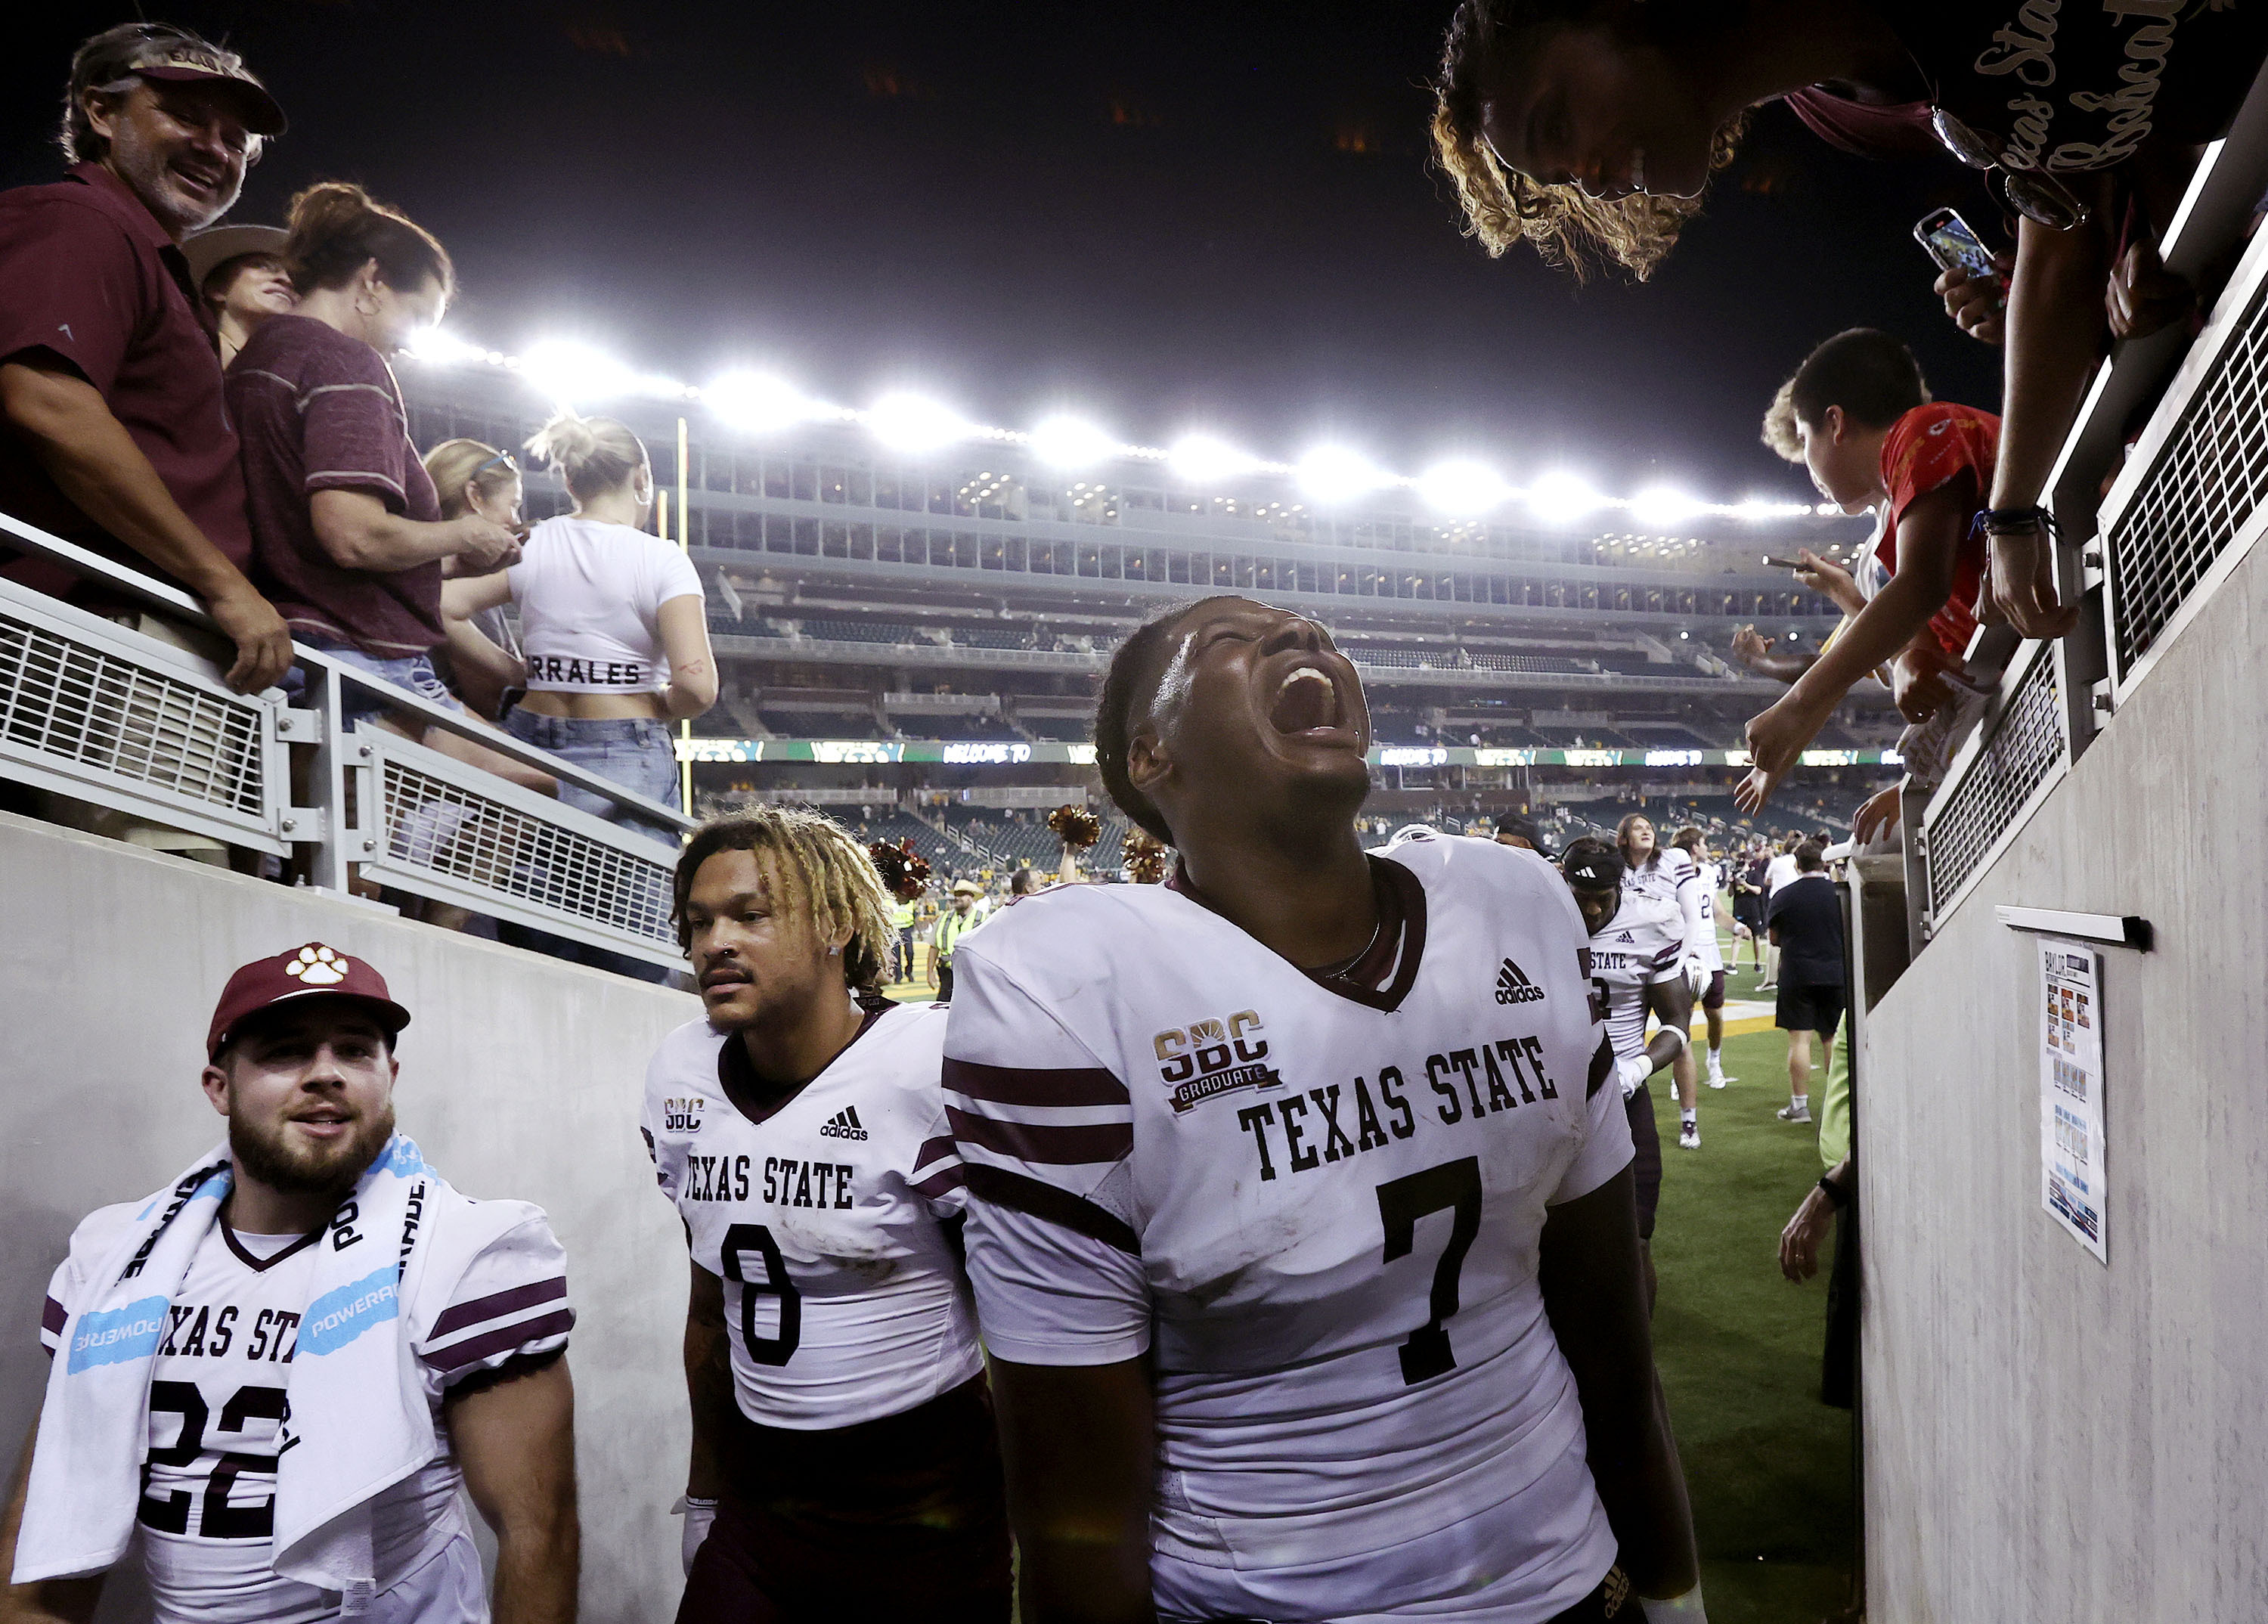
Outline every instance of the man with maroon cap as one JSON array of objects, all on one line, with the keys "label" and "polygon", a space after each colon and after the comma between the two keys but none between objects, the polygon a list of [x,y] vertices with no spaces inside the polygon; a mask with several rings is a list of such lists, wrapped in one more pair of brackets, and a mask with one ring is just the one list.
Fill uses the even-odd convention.
[{"label": "man with maroon cap", "polygon": [[[284,129],[281,107],[238,58],[183,29],[132,23],[92,37],[74,55],[61,140],[72,167],[64,181],[0,193],[0,512],[158,575],[196,595],[235,647],[226,676],[242,692],[275,685],[291,662],[290,640],[281,616],[247,579],[251,543],[236,434],[226,414],[213,328],[179,244],[231,208],[263,138]],[[139,605],[79,586],[69,571],[38,559],[9,565],[9,576],[118,616],[139,616]]]},{"label": "man with maroon cap", "polygon": [[80,1224],[49,1288],[41,1333],[53,1358],[45,1400],[0,1532],[12,1589],[0,1593],[0,1621],[85,1620],[135,1533],[158,1624],[308,1624],[350,1616],[383,1624],[483,1624],[491,1615],[460,1490],[468,1491],[498,1541],[493,1617],[501,1624],[572,1624],[578,1552],[563,1256],[540,1208],[459,1195],[394,1126],[394,1037],[410,1019],[372,965],[313,941],[235,971],[212,1016],[202,1088],[227,1126],[226,1141],[147,1200],[100,1209]]}]

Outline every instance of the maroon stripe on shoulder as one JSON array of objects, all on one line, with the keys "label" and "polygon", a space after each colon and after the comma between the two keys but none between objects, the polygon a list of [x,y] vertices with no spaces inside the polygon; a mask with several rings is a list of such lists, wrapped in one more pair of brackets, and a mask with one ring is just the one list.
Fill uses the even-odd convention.
[{"label": "maroon stripe on shoulder", "polygon": [[912,1170],[918,1173],[922,1168],[942,1157],[957,1154],[955,1140],[949,1134],[932,1138],[924,1142],[918,1150]]},{"label": "maroon stripe on shoulder", "polygon": [[954,1189],[965,1187],[967,1181],[966,1169],[961,1164],[942,1170],[909,1186],[914,1192],[926,1199],[933,1200]]},{"label": "maroon stripe on shoulder", "polygon": [[1027,1068],[995,1066],[946,1058],[942,1067],[943,1088],[970,1098],[1014,1105],[1042,1106],[1116,1105],[1131,1102],[1128,1087],[1105,1068]]},{"label": "maroon stripe on shoulder", "polygon": [[63,1305],[51,1296],[45,1298],[42,1312],[42,1330],[51,1333],[60,1333],[65,1327],[69,1316]]},{"label": "maroon stripe on shoulder", "polygon": [[565,1297],[568,1289],[563,1275],[530,1283],[468,1302],[452,1305],[438,1318],[428,1335],[429,1342],[445,1338],[465,1328],[542,1303]]},{"label": "maroon stripe on shoulder", "polygon": [[1024,1175],[980,1164],[971,1164],[967,1170],[968,1188],[978,1199],[1059,1225],[1131,1255],[1140,1256],[1139,1237],[1129,1224],[1094,1203]]},{"label": "maroon stripe on shoulder", "polygon": [[569,1332],[576,1320],[572,1309],[562,1309],[533,1320],[502,1327],[436,1353],[420,1355],[427,1365],[445,1374],[474,1364],[497,1353]]},{"label": "maroon stripe on shoulder", "polygon": [[1131,1153],[1133,1130],[1130,1122],[1093,1124],[1038,1125],[974,1116],[948,1104],[946,1116],[957,1140],[963,1146],[973,1145],[1027,1163],[1044,1165],[1072,1165],[1116,1161]]}]

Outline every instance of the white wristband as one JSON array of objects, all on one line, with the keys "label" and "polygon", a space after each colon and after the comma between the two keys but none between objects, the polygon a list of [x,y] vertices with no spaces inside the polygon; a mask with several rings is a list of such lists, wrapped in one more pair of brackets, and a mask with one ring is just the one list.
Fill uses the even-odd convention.
[{"label": "white wristband", "polygon": [[1641,1613],[1646,1624],[1707,1624],[1701,1587],[1697,1583],[1691,1590],[1675,1598],[1659,1599],[1643,1597],[1638,1598]]}]

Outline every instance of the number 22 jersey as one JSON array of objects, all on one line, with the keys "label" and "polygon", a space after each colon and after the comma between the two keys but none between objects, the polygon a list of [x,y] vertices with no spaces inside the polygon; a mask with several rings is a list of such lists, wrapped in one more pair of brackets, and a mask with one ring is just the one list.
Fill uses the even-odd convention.
[{"label": "number 22 jersey", "polygon": [[946,1046],[946,1093],[970,1185],[968,1261],[986,1342],[998,1358],[1042,1366],[1154,1361],[1160,1467],[1153,1500],[1152,1597],[1162,1618],[1353,1619],[1437,1616],[1535,1624],[1581,1599],[1610,1568],[1616,1546],[1588,1472],[1578,1395],[1547,1322],[1536,1268],[1547,1207],[1596,1190],[1631,1161],[1632,1143],[1591,998],[1580,919],[1557,873],[1535,855],[1471,838],[1405,838],[1370,860],[1385,926],[1354,977],[1318,980],[1179,890],[1137,884],[1064,888],[1027,899],[962,946]]},{"label": "number 22 jersey", "polygon": [[643,1128],[662,1185],[686,1223],[694,1262],[724,1280],[727,1338],[737,1400],[747,1419],[763,1426],[806,1431],[838,1428],[907,1412],[976,1377],[983,1362],[961,1269],[944,1228],[965,1202],[961,1160],[946,1125],[939,1082],[946,1014],[940,1007],[899,1006],[870,1017],[857,1038],[812,1081],[758,1122],[741,1113],[725,1095],[725,1072],[746,1065],[737,1037],[696,1020],[667,1036],[649,1067]]}]

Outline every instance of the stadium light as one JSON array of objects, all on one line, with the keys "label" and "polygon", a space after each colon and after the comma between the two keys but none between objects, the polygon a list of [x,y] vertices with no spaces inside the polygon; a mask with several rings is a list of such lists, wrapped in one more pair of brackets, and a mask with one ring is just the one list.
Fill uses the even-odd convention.
[{"label": "stadium light", "polygon": [[1109,459],[1120,452],[1119,444],[1102,430],[1081,419],[1060,414],[1049,417],[1035,426],[1029,436],[1030,449],[1042,461],[1058,468],[1081,468]]},{"label": "stadium light", "polygon": [[748,434],[764,434],[777,432],[814,417],[814,403],[775,373],[740,370],[724,374],[702,391],[703,399],[713,413],[732,428]]},{"label": "stadium light", "polygon": [[1666,528],[1681,524],[1701,511],[1704,505],[1697,500],[1671,487],[1656,485],[1642,491],[1631,499],[1630,511],[1639,523],[1653,527]]},{"label": "stadium light", "polygon": [[928,452],[971,436],[976,426],[949,407],[924,396],[901,390],[884,395],[865,415],[866,425],[884,444],[902,453]]},{"label": "stadium light", "polygon": [[1336,505],[1359,497],[1391,482],[1391,478],[1360,454],[1343,446],[1327,445],[1310,450],[1294,467],[1294,477],[1300,489],[1314,500],[1325,505]]},{"label": "stadium light", "polygon": [[1437,463],[1418,476],[1415,483],[1418,494],[1430,506],[1449,514],[1476,515],[1494,509],[1512,494],[1511,487],[1495,470],[1476,461],[1459,458]]},{"label": "stadium light", "polygon": [[1538,517],[1549,524],[1572,523],[1600,506],[1603,500],[1584,480],[1566,472],[1552,472],[1535,481],[1526,492],[1527,501]]},{"label": "stadium light", "polygon": [[1209,484],[1244,474],[1256,466],[1257,460],[1215,436],[1197,432],[1182,437],[1167,449],[1167,469],[1177,478],[1194,484]]},{"label": "stadium light", "polygon": [[443,365],[463,365],[490,359],[492,353],[437,324],[422,329],[408,345],[408,352],[416,359],[425,364]]},{"label": "stadium light", "polygon": [[519,373],[541,392],[556,400],[578,403],[600,400],[630,392],[636,375],[630,367],[586,344],[567,340],[542,340],[532,346],[520,359]]},{"label": "stadium light", "polygon": [[1390,485],[1413,489],[1426,504],[1446,513],[1479,515],[1515,497],[1523,498],[1539,520],[1571,524],[1604,506],[1630,510],[1638,521],[1661,528],[1705,513],[1749,521],[1842,516],[1836,503],[1776,501],[1756,496],[1732,504],[1709,502],[1660,486],[1627,498],[1609,497],[1570,472],[1550,473],[1524,491],[1510,486],[1484,463],[1453,458],[1413,478],[1382,469],[1345,447],[1318,447],[1295,466],[1253,455],[1208,432],[1185,434],[1168,449],[1116,443],[1100,429],[1068,416],[1049,417],[1028,433],[981,424],[938,402],[908,392],[892,392],[865,410],[824,403],[767,374],[729,373],[702,391],[664,375],[645,373],[585,343],[557,338],[539,342],[523,356],[508,356],[438,328],[422,334],[408,352],[420,364],[438,365],[482,364],[517,373],[552,401],[583,406],[624,395],[706,401],[721,421],[749,433],[772,432],[807,419],[861,424],[894,449],[918,454],[967,439],[1029,447],[1039,460],[1071,468],[1116,458],[1165,464],[1169,476],[1186,487],[1216,486],[1243,476],[1292,476],[1320,502],[1336,503]]}]

